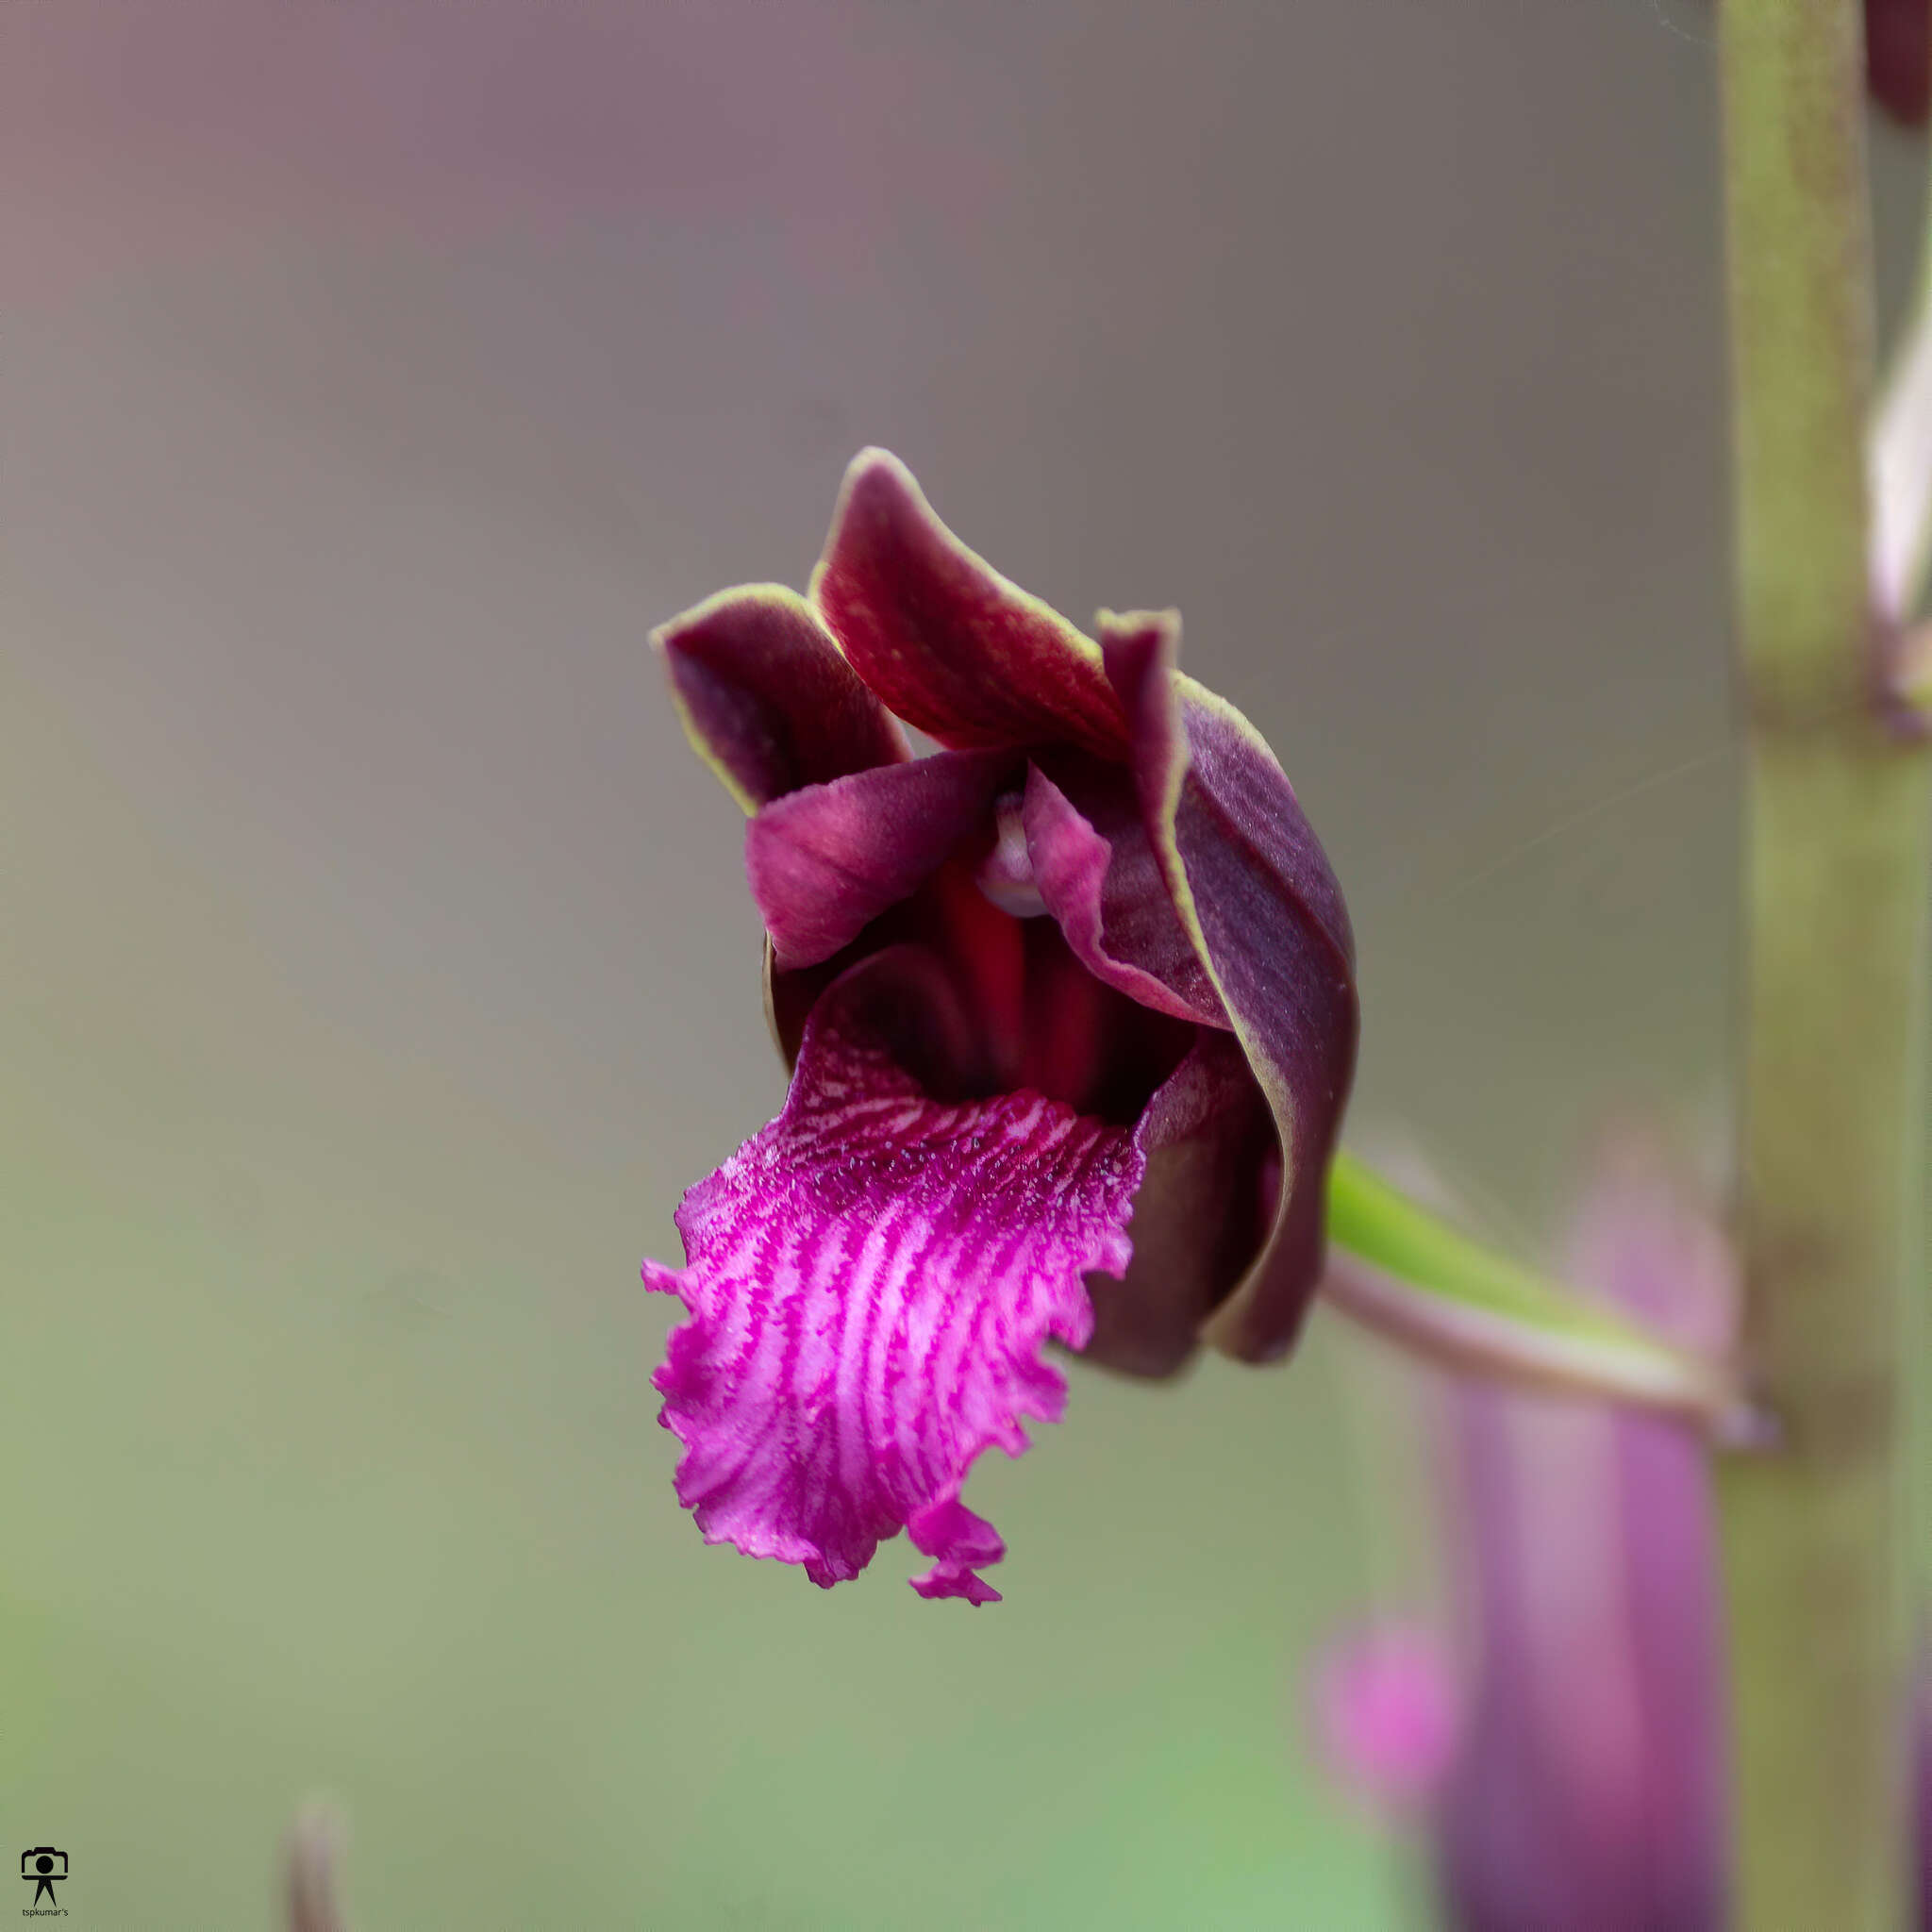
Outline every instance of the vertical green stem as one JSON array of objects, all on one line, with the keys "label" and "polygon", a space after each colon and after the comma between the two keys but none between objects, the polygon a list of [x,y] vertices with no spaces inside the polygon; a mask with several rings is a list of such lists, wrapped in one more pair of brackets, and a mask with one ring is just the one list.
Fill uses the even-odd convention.
[{"label": "vertical green stem", "polygon": [[1741,1230],[1748,1288],[1746,1355],[1783,1434],[1775,1451],[1728,1463],[1721,1477],[1734,1678],[1738,1922],[1742,1932],[1894,1932],[1905,1924],[1904,1737],[1907,1611],[1904,1311],[1920,1252],[1924,1026],[1927,983],[1928,766],[1924,749],[1888,727],[1876,697],[1864,456],[1873,338],[1857,0],[1724,0],[1722,13],[1741,682],[1748,715]]}]

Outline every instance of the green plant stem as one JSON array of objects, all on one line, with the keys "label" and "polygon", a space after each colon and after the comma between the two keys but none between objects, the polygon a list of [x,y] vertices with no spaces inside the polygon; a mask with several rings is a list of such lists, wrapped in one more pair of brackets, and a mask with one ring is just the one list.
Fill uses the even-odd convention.
[{"label": "green plant stem", "polygon": [[1676,1411],[1719,1436],[1740,1424],[1740,1402],[1729,1367],[1685,1353],[1474,1239],[1342,1151],[1331,1164],[1327,1191],[1328,1267],[1322,1289],[1328,1305],[1422,1358],[1455,1371],[1542,1390],[1587,1395]]},{"label": "green plant stem", "polygon": [[1741,1932],[1896,1932],[1906,1923],[1904,1723],[1908,1637],[1904,1308],[1921,1256],[1924,1024],[1927,984],[1928,767],[1923,745],[1906,741],[1880,704],[1869,586],[1864,439],[1871,383],[1871,284],[1857,0],[1726,0],[1721,10],[1741,687],[1748,718],[1740,1227],[1747,1290],[1745,1360],[1781,1431],[1774,1451],[1727,1462],[1720,1477],[1733,1673],[1737,1924]]}]

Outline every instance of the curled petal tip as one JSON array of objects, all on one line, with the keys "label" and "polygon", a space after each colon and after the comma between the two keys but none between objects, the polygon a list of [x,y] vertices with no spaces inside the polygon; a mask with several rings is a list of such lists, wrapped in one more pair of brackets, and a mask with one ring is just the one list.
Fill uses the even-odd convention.
[{"label": "curled petal tip", "polygon": [[864,486],[867,479],[876,476],[891,486],[924,505],[924,496],[909,466],[892,451],[881,445],[867,445],[859,450],[848,463],[841,481],[841,492]]},{"label": "curled petal tip", "polygon": [[1104,608],[1095,613],[1095,633],[1105,656],[1110,645],[1116,650],[1131,649],[1153,650],[1164,654],[1170,665],[1178,656],[1182,627],[1181,614],[1177,608],[1169,607],[1159,609],[1140,609],[1119,612]]},{"label": "curled petal tip", "polygon": [[1101,755],[1118,755],[1123,743],[1120,706],[1105,678],[1097,647],[1051,608],[995,571],[940,521],[906,465],[884,450],[867,450],[848,468],[811,590],[811,600],[857,673],[894,713],[950,747],[968,748],[1064,741]]},{"label": "curled petal tip", "polygon": [[918,1511],[908,1522],[908,1534],[916,1547],[940,1558],[930,1570],[909,1580],[910,1587],[925,1600],[958,1597],[976,1607],[1004,1600],[999,1592],[975,1574],[976,1569],[1002,1560],[1007,1546],[990,1523],[974,1514],[952,1495]]},{"label": "curled petal tip", "polygon": [[665,663],[686,734],[747,812],[802,787],[908,758],[909,749],[900,727],[845,661],[806,598],[781,585],[753,585],[719,592],[651,632],[651,643]]}]

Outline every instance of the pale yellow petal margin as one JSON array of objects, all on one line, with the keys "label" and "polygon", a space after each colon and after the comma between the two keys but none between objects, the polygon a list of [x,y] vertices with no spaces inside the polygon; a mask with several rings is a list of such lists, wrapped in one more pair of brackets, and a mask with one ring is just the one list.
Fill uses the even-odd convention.
[{"label": "pale yellow petal margin", "polygon": [[[1274,1119],[1281,1143],[1284,1181],[1269,1238],[1239,1283],[1202,1326],[1203,1341],[1224,1353],[1234,1354],[1250,1305],[1259,1289],[1266,1262],[1288,1217],[1292,1193],[1285,1178],[1298,1173],[1298,1109],[1293,1096],[1257,1036],[1230,1001],[1210,962],[1207,969]],[[1175,712],[1184,702],[1197,705],[1243,735],[1272,763],[1277,760],[1264,738],[1236,707],[1183,674],[1174,674]],[[1174,868],[1184,881],[1175,895],[1184,925],[1198,953],[1206,961],[1206,948],[1178,851],[1171,837],[1163,842],[1174,849]],[[1171,829],[1188,761],[1186,733],[1176,718],[1180,744],[1164,823]]]},{"label": "pale yellow petal margin", "polygon": [[1049,606],[995,570],[940,520],[906,467],[887,451],[863,451],[846,472],[833,520],[810,585],[811,599],[860,677],[895,714],[953,749],[1064,742],[1104,758],[1118,758],[1125,748],[1121,708],[1096,646]]},{"label": "pale yellow petal margin", "polygon": [[1105,685],[1105,676],[1100,647],[1050,605],[1008,578],[960,540],[936,513],[909,468],[891,450],[871,445],[857,453],[844,473],[821,558],[812,571],[808,591],[814,613],[824,622],[818,591],[826,568],[825,557],[847,517],[849,502],[858,488],[874,472],[890,476],[935,541],[964,566],[984,575],[993,589],[1045,623],[1075,657],[1087,662]]},{"label": "pale yellow petal margin", "polygon": [[712,594],[649,633],[650,645],[665,668],[676,713],[689,743],[748,816],[758,811],[758,804],[717,756],[692,717],[670,666],[666,640],[669,633],[699,624],[727,605],[747,599],[764,602],[808,619],[813,625],[824,628],[816,611],[798,592],[781,584],[763,583],[732,587]]},{"label": "pale yellow petal margin", "polygon": [[[767,728],[781,726],[793,767],[781,790],[842,775],[849,771],[910,758],[910,747],[898,722],[866,691],[808,601],[783,584],[752,584],[721,591],[652,631],[649,641],[667,672],[674,703],[689,741],[745,812],[755,813],[762,800],[726,762],[732,741],[728,731],[714,741],[680,684],[680,664],[732,686],[744,702],[740,717],[756,714]],[[755,732],[741,747],[757,762],[759,753]]]}]

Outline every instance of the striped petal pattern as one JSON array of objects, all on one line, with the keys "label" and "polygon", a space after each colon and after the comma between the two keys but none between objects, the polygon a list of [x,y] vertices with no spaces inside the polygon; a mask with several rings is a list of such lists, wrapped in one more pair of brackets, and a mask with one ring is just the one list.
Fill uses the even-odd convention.
[{"label": "striped petal pattern", "polygon": [[1048,1337],[1079,1349],[1093,1327],[1085,1274],[1124,1274],[1132,1249],[1124,1230],[1144,1163],[1131,1128],[1108,1125],[1025,1091],[947,1106],[929,1098],[866,1020],[880,1008],[874,982],[895,963],[886,953],[852,971],[814,1008],[784,1111],[686,1196],[675,1217],[688,1257],[682,1270],[646,1262],[645,1286],[678,1295],[691,1312],[655,1381],[665,1401],[660,1419],[685,1444],[676,1489],[708,1540],[802,1566],[822,1588],[852,1578],[902,1526],[935,1562],[912,1586],[924,1596],[998,1600],[976,1572],[1005,1552],[997,1533],[958,1500],[971,1463],[990,1445],[1021,1454],[1026,1420],[1057,1421],[1066,1397],[1063,1377],[1040,1358]]}]

